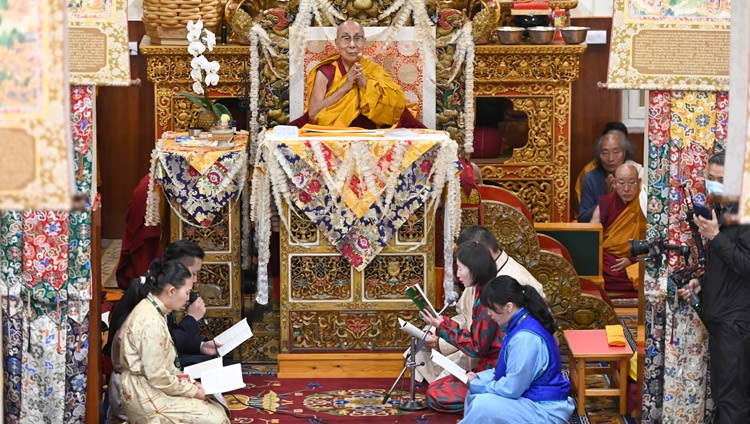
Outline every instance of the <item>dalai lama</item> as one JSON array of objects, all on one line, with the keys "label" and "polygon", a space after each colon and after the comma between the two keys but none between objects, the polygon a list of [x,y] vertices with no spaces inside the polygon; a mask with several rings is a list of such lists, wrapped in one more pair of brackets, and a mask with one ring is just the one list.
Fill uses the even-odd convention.
[{"label": "dalai lama", "polygon": [[365,43],[364,27],[356,21],[348,20],[338,25],[335,45],[339,54],[326,58],[314,67],[307,76],[307,84],[306,114],[289,124],[300,127],[308,123],[336,127],[357,127],[370,129],[395,127],[410,128],[426,128],[407,110],[405,95],[399,86],[381,66],[361,56]]}]

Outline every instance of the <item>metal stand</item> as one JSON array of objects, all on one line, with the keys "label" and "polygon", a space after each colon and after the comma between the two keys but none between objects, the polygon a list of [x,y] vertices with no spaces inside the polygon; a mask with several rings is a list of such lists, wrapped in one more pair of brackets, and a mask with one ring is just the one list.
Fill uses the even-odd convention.
[{"label": "metal stand", "polygon": [[418,364],[416,362],[416,355],[418,344],[420,345],[423,343],[418,343],[417,338],[413,337],[411,339],[410,353],[404,367],[390,389],[384,397],[382,403],[383,405],[387,402],[396,386],[403,376],[406,370],[410,368],[410,399],[407,401],[400,401],[398,408],[399,410],[408,411],[415,411],[424,410],[428,408],[424,402],[418,401],[415,398],[415,387],[416,383],[415,378],[415,368],[424,364],[423,362]]}]

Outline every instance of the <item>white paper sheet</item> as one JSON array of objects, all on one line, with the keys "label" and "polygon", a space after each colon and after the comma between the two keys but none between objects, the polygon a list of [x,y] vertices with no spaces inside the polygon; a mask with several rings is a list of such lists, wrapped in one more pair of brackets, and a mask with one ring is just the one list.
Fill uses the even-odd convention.
[{"label": "white paper sheet", "polygon": [[193,380],[201,378],[203,373],[216,369],[223,368],[223,359],[220,357],[218,357],[213,359],[195,364],[184,368],[183,373],[188,374]]},{"label": "white paper sheet", "polygon": [[248,324],[246,319],[241,319],[239,322],[216,337],[215,338],[216,341],[221,344],[217,350],[220,356],[224,356],[249,338],[253,336],[253,334]]},{"label": "white paper sheet", "polygon": [[226,393],[246,386],[242,378],[241,364],[237,363],[229,366],[204,372],[201,378],[201,384],[206,395],[220,393]]},{"label": "white paper sheet", "polygon": [[424,337],[425,332],[413,325],[409,322],[404,320],[399,317],[398,320],[400,329],[405,332],[416,338],[421,339]]},{"label": "white paper sheet", "polygon": [[437,351],[433,349],[431,353],[430,359],[436,364],[440,366],[456,377],[464,383],[468,382],[468,377],[465,370]]}]

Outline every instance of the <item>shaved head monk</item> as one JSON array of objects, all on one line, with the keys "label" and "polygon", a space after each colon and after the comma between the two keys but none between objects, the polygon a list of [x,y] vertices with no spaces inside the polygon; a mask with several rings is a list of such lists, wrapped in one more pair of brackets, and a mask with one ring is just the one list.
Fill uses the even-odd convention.
[{"label": "shaved head monk", "polygon": [[348,20],[338,25],[336,38],[334,43],[339,53],[325,59],[316,65],[307,76],[307,85],[306,114],[289,124],[300,127],[308,123],[337,127],[387,128],[394,127],[425,128],[406,108],[406,98],[400,87],[381,66],[363,56],[365,41],[364,27],[354,20]]},{"label": "shaved head monk", "polygon": [[630,277],[627,268],[635,263],[635,258],[630,254],[629,239],[640,239],[645,228],[645,218],[641,210],[638,198],[641,184],[637,168],[628,164],[622,164],[616,168],[614,175],[615,181],[615,192],[599,197],[599,203],[592,216],[591,223],[601,223],[603,227],[603,274],[606,291],[626,292],[638,290],[634,283],[636,279],[631,267]]}]

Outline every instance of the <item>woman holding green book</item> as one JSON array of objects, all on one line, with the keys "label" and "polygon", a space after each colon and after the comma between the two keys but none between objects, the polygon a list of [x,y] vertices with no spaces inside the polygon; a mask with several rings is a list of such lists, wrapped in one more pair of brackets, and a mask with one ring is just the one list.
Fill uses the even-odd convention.
[{"label": "woman holding green book", "polygon": [[[465,288],[457,306],[458,316],[453,318],[438,315],[434,316],[421,312],[423,319],[435,327],[435,336],[427,336],[426,347],[438,350],[461,365],[451,352],[446,352],[443,342],[437,343],[441,339],[456,349],[458,353],[475,360],[476,366],[469,369],[480,371],[493,368],[497,360],[501,345],[500,331],[498,326],[491,318],[487,309],[480,304],[480,293],[484,285],[496,276],[497,269],[493,257],[485,246],[475,241],[469,241],[459,245],[456,251],[457,277]],[[451,374],[430,382],[427,392],[428,405],[433,409],[442,412],[463,412],[464,402],[468,390],[466,385]]]}]

